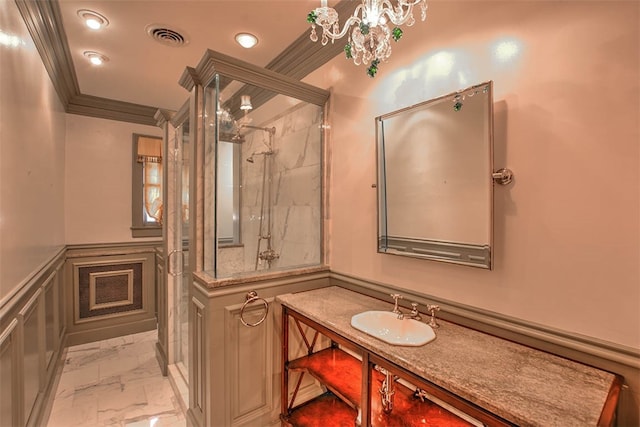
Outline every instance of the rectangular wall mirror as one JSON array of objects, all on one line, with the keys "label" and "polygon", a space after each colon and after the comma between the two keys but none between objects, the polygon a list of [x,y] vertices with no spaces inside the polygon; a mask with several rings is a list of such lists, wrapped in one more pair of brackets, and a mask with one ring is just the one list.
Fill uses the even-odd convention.
[{"label": "rectangular wall mirror", "polygon": [[490,269],[492,265],[492,230],[493,182],[492,178],[493,118],[492,83],[489,81],[409,107],[376,117],[378,213],[378,252],[422,258]]}]

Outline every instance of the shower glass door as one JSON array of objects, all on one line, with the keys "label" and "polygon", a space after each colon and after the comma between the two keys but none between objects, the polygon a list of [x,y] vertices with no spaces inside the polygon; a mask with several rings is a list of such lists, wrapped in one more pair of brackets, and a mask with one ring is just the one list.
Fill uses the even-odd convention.
[{"label": "shower glass door", "polygon": [[177,306],[175,321],[175,345],[174,350],[175,364],[187,384],[189,379],[188,370],[189,359],[188,354],[188,335],[190,271],[188,263],[189,231],[189,155],[190,151],[189,122],[186,120],[176,128],[177,145],[176,156],[175,182],[174,200],[176,211],[174,226],[174,247],[180,250],[178,258],[182,267],[178,269],[175,278],[175,299]]},{"label": "shower glass door", "polygon": [[218,75],[205,90],[205,115],[210,121],[204,125],[205,164],[212,166],[205,168],[205,195],[215,195],[209,199],[205,196],[205,242],[205,269],[214,271],[215,277],[219,278],[258,274],[270,271],[320,265],[322,261],[322,137],[323,107],[266,89]]}]

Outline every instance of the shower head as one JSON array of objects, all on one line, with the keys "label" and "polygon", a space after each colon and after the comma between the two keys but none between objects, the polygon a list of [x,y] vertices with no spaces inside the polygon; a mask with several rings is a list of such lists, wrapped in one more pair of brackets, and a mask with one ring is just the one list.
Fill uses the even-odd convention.
[{"label": "shower head", "polygon": [[274,152],[273,150],[269,150],[267,151],[253,152],[250,156],[250,157],[245,160],[250,163],[254,163],[254,156],[270,156],[274,154]]}]

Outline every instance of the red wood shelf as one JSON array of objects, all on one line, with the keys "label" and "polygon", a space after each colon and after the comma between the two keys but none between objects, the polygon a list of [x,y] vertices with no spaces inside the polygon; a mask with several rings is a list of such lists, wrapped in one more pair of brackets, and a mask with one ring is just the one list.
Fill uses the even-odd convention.
[{"label": "red wood shelf", "polygon": [[289,363],[288,368],[291,371],[303,371],[311,375],[351,406],[355,408],[359,407],[361,403],[361,394],[360,389],[361,385],[362,371],[361,362],[357,359],[344,351],[337,348],[327,348],[311,355],[294,360]]},{"label": "red wood shelf", "polygon": [[[356,410],[361,404],[361,395],[362,361],[337,348],[327,348],[311,355],[291,361],[288,366],[289,371],[300,371],[310,374],[324,385],[334,394],[333,399],[339,398],[352,408],[353,413],[342,414],[342,412],[336,412],[338,418],[334,419],[333,407],[336,403],[325,395],[320,396],[320,403],[314,400],[295,409],[287,420],[291,426],[343,426],[337,423],[350,419],[351,424],[345,424],[353,427],[357,414]],[[399,383],[395,382],[394,406],[391,414],[385,414],[381,407],[378,391],[385,376],[374,370],[372,374],[371,407],[371,425],[375,427],[391,426],[396,427],[429,426],[433,427],[442,426],[455,427],[470,426],[470,423],[445,409],[430,401],[413,397],[413,391]]]},{"label": "red wood shelf", "polygon": [[329,426],[342,427],[353,427],[356,425],[357,411],[348,405],[336,396],[331,393],[326,393],[317,397],[312,400],[301,405],[293,410],[290,415],[281,417],[284,426],[291,427],[325,427]]}]

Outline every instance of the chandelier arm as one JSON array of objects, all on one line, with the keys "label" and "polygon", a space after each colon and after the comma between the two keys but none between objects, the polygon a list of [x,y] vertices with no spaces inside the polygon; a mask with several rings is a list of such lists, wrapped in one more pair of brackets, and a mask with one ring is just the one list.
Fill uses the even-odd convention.
[{"label": "chandelier arm", "polygon": [[323,30],[323,34],[327,35],[331,39],[335,40],[344,37],[349,30],[354,24],[358,26],[361,21],[361,18],[354,16],[350,16],[345,22],[340,32],[336,33],[332,30],[333,25],[327,26],[319,25]]},{"label": "chandelier arm", "polygon": [[[404,2],[400,0],[398,4],[402,11],[402,14],[398,17],[396,14],[393,6],[389,0],[385,0],[382,2],[383,10],[382,15],[386,15],[389,21],[398,26],[402,25],[407,22],[412,15],[413,6],[424,0],[414,0],[410,2]],[[407,9],[405,12],[405,6]]]},{"label": "chandelier arm", "polygon": [[[424,0],[398,0],[398,5],[402,7],[402,8],[407,7],[411,7],[415,6],[420,3],[426,1]],[[390,3],[390,1],[388,0],[384,0],[383,3]]]}]

